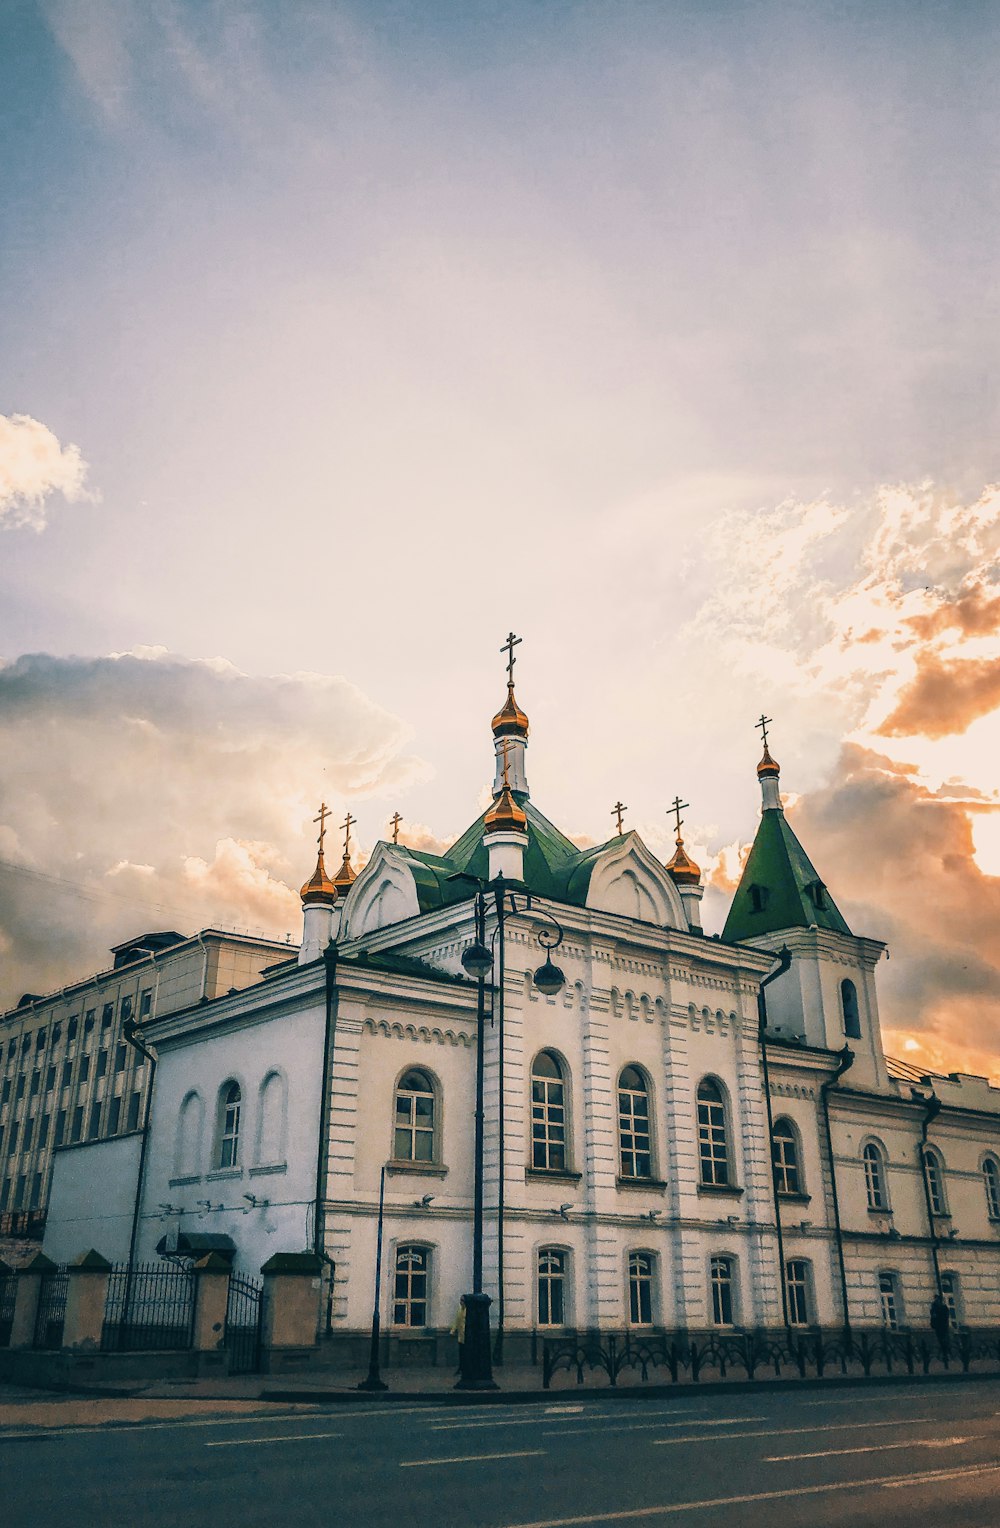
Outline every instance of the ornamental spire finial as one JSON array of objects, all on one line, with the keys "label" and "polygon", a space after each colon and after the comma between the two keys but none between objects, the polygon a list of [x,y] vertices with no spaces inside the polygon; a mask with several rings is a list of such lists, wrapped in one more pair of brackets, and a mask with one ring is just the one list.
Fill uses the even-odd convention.
[{"label": "ornamental spire finial", "polygon": [[676,795],[669,810],[675,817],[675,853],[665,868],[679,886],[691,886],[700,884],[701,869],[690,857],[685,850],[681,830],[683,819],[680,813],[690,805],[682,800]]}]

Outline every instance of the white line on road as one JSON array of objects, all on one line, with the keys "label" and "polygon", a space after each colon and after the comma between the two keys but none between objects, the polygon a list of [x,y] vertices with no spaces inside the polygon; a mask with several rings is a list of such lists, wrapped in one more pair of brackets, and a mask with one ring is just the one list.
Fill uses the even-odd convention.
[{"label": "white line on road", "polygon": [[508,1528],[575,1528],[580,1525],[641,1519],[719,1507],[726,1507],[760,1501],[784,1499],[848,1490],[869,1490],[874,1487],[903,1488],[931,1482],[1000,1473],[1000,1465],[988,1466],[974,1466],[948,1471],[923,1472],[909,1476],[867,1478],[736,1495],[732,1496],[597,1513],[509,1525]]},{"label": "white line on road", "polygon": [[244,1439],[232,1439],[208,1441],[205,1446],[210,1448],[231,1447],[278,1443],[291,1441],[298,1442],[322,1439],[338,1438],[343,1435],[336,1432],[280,1435],[269,1437],[259,1437]]},{"label": "white line on road", "polygon": [[864,1420],[840,1424],[829,1424],[824,1426],[758,1430],[711,1435],[695,1434],[677,1438],[651,1440],[653,1446],[667,1446],[698,1442],[717,1442],[732,1439],[805,1434],[811,1435],[836,1431],[908,1426],[938,1420],[932,1417],[922,1417],[887,1421],[874,1421]]},{"label": "white line on road", "polygon": [[901,1442],[862,1446],[850,1448],[798,1453],[781,1456],[765,1456],[763,1462],[784,1462],[878,1452],[914,1448],[941,1448],[962,1445],[983,1435],[969,1435],[967,1436],[942,1439],[908,1440]]},{"label": "white line on road", "polygon": [[459,1456],[447,1458],[438,1458],[399,1462],[401,1468],[424,1467],[496,1460],[543,1456],[545,1451],[541,1450],[527,1450],[523,1451],[490,1453],[471,1456]]},{"label": "white line on road", "polygon": [[[480,1419],[463,1422],[441,1422],[432,1424],[430,1430],[449,1430],[486,1429],[499,1426],[538,1426],[544,1422],[561,1427],[565,1421],[574,1422],[579,1420],[578,1414],[564,1416],[546,1417]],[[620,1422],[617,1413],[601,1413],[587,1419],[587,1430],[594,1428],[603,1431],[630,1430],[635,1426],[650,1429],[679,1426],[691,1426],[698,1413],[692,1412],[679,1421],[664,1421],[662,1417],[656,1421],[638,1423]],[[711,1426],[723,1426],[743,1422],[760,1420],[757,1415],[750,1417],[740,1417],[717,1420],[705,1420],[698,1425]],[[678,1414],[671,1412],[666,1415],[673,1416]]]}]

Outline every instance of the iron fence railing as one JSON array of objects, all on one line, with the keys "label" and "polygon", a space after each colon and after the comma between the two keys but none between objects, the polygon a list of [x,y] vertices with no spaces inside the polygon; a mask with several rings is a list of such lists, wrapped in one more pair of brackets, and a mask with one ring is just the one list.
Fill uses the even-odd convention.
[{"label": "iron fence railing", "polygon": [[17,1287],[17,1274],[14,1270],[5,1273],[0,1271],[0,1348],[9,1345],[12,1330]]},{"label": "iron fence railing", "polygon": [[134,1265],[120,1264],[113,1268],[109,1277],[101,1348],[106,1351],[155,1351],[188,1349],[193,1344],[195,1299],[195,1275],[187,1268],[160,1263]]},{"label": "iron fence railing", "polygon": [[61,1268],[35,1276],[39,1278],[40,1283],[33,1342],[34,1349],[49,1350],[58,1350],[62,1345],[69,1277],[66,1268]]},{"label": "iron fence railing", "polygon": [[225,1332],[225,1343],[229,1356],[229,1374],[255,1373],[259,1370],[261,1359],[263,1308],[263,1282],[238,1273],[231,1273],[229,1280]]},{"label": "iron fence railing", "polygon": [[936,1334],[883,1329],[829,1330],[780,1329],[742,1332],[676,1331],[569,1336],[543,1339],[543,1385],[547,1390],[558,1373],[575,1374],[576,1383],[582,1385],[588,1372],[602,1372],[613,1387],[625,1373],[630,1380],[678,1383],[733,1377],[749,1380],[796,1373],[800,1377],[905,1372],[911,1375],[956,1369],[968,1374],[973,1366],[1000,1367],[1000,1329],[963,1329],[940,1339]]}]

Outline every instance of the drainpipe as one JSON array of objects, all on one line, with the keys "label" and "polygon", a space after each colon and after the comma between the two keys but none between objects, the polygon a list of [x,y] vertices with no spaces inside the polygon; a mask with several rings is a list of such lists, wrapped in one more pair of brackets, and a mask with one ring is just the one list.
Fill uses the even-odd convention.
[{"label": "drainpipe", "polygon": [[128,1264],[130,1272],[134,1263],[144,1182],[157,1058],[155,1052],[147,1048],[139,1037],[138,1027],[134,1019],[129,1019],[122,1026],[123,1039],[150,1062],[150,1074],[145,1107],[130,1238]]},{"label": "drainpipe", "polygon": [[789,1320],[785,1271],[783,1235],[781,1220],[777,1173],[774,1161],[773,1136],[773,1111],[771,1098],[766,1038],[767,1019],[765,989],[767,985],[789,970],[792,956],[786,945],[777,953],[778,965],[759,983],[757,992],[758,1027],[768,1128],[768,1144],[779,1263],[779,1278],[784,1324],[787,1329],[790,1325]]},{"label": "drainpipe", "polygon": [[938,1239],[933,1210],[925,1158],[929,1126],[941,1109],[942,1101],[934,1092],[932,1087],[929,1099],[924,1095],[914,1094],[915,1098],[926,1106],[918,1150],[930,1236],[933,1270],[937,1294],[943,1298],[938,1247]]},{"label": "drainpipe", "polygon": [[207,996],[208,954],[208,949],[204,937],[204,931],[199,931],[195,937],[201,948],[203,957],[200,1001],[205,1003]]},{"label": "drainpipe", "polygon": [[831,1195],[842,1297],[845,1337],[850,1335],[850,1314],[841,1218],[829,1110],[829,1093],[853,1064],[856,1056],[846,1043],[839,1055],[838,1065],[834,1073],[821,1087],[820,1092],[822,1104],[825,1137],[830,1173]]},{"label": "drainpipe", "polygon": [[329,1267],[330,1287],[327,1306],[327,1331],[332,1327],[332,1294],[333,1264],[325,1250],[325,1205],[327,1186],[330,1112],[331,1060],[335,1037],[338,1006],[338,991],[336,981],[338,947],[335,940],[331,938],[323,953],[325,980],[325,1016],[322,1070],[322,1093],[319,1113],[314,1218],[314,1251]]}]

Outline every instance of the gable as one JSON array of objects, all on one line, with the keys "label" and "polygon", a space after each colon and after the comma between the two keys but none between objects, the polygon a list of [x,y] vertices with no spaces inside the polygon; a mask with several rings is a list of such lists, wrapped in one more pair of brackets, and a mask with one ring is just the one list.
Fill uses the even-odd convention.
[{"label": "gable", "polygon": [[687,930],[688,924],[680,894],[666,870],[652,854],[635,832],[611,842],[592,857],[585,906],[658,926]]}]

